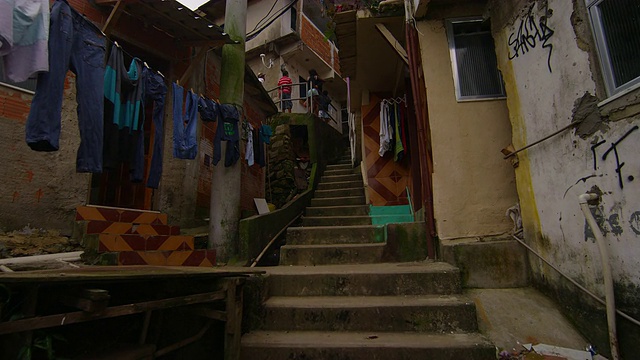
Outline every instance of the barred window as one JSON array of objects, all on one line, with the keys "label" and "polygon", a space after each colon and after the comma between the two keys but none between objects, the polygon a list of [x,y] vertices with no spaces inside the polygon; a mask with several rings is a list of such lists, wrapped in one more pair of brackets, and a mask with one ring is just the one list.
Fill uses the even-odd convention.
[{"label": "barred window", "polygon": [[497,62],[493,40],[491,35],[489,22],[476,18],[467,18],[463,19],[453,19],[447,20],[447,32],[457,100],[459,101],[485,99],[504,98],[505,92],[501,76],[497,68]]},{"label": "barred window", "polygon": [[640,84],[640,36],[640,3],[636,0],[586,0],[590,18],[608,95],[613,95]]}]

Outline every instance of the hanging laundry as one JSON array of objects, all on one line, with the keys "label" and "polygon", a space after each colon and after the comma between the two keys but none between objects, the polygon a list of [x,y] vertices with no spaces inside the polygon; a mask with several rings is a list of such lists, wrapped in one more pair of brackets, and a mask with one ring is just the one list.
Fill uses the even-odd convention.
[{"label": "hanging laundry", "polygon": [[245,160],[247,160],[248,165],[251,166],[255,163],[254,153],[253,134],[254,130],[252,125],[248,124],[247,138],[247,142],[245,152]]},{"label": "hanging laundry", "polygon": [[227,141],[225,156],[225,167],[229,167],[235,164],[240,157],[239,140],[240,140],[238,127],[239,117],[239,113],[236,107],[231,104],[222,104],[218,106],[220,116],[220,121],[218,121],[218,125],[214,139],[214,145],[212,162],[215,167],[221,158],[221,141]]},{"label": "hanging laundry", "polygon": [[[155,129],[154,134],[153,151],[146,187],[157,189],[159,187],[159,183],[162,172],[163,146],[164,120],[164,106],[166,97],[167,89],[164,78],[159,74],[151,71],[146,66],[143,70],[146,81],[145,88],[145,100],[149,100],[153,101],[153,106],[152,119]],[[142,138],[143,142],[139,140],[138,146],[138,155],[141,151],[144,157],[144,139]]]},{"label": "hanging laundry", "polygon": [[402,160],[404,156],[404,149],[402,141],[401,128],[401,121],[402,119],[400,115],[400,107],[398,104],[394,104],[395,123],[394,136],[395,140],[394,149],[394,161],[398,162]]},{"label": "hanging laundry", "polygon": [[[104,169],[116,169],[123,163],[129,163],[130,178],[134,183],[143,181],[144,165],[144,154],[143,105],[143,99],[145,91],[145,82],[142,61],[137,58],[133,58],[127,70],[124,64],[124,52],[115,42],[111,49],[104,76],[104,91],[105,99],[104,122]],[[142,145],[142,151],[139,150]]]},{"label": "hanging laundry", "polygon": [[78,121],[81,140],[77,155],[76,172],[102,173],[103,163],[103,123],[104,101],[104,71],[105,37],[98,28],[73,9],[63,0],[56,0],[52,6],[49,33],[49,72],[38,73],[37,87],[26,124],[26,142],[35,151],[57,151],[59,146],[62,100],[66,73],[70,69],[77,75],[76,85],[78,108]]},{"label": "hanging laundry", "polygon": [[389,107],[387,102],[383,100],[381,103],[380,112],[380,127],[379,134],[380,142],[379,153],[378,151],[380,157],[384,156],[385,153],[391,149],[392,134],[392,130],[391,126],[390,119]]},{"label": "hanging laundry", "polygon": [[114,43],[105,69],[104,91],[105,97],[108,101],[107,107],[109,113],[107,116],[112,124],[117,125],[118,129],[129,128],[131,131],[140,129],[139,119],[144,92],[145,79],[143,78],[142,65],[142,61],[137,58],[133,58],[127,70],[124,65],[124,53],[122,49]]},{"label": "hanging laundry", "polygon": [[272,128],[268,125],[261,125],[260,129],[259,130],[260,136],[262,141],[267,144],[270,144],[270,139],[273,133]]},{"label": "hanging laundry", "polygon": [[256,163],[262,168],[266,165],[265,157],[264,144],[263,138],[260,134],[260,129],[257,129],[259,130],[254,132],[254,155]]},{"label": "hanging laundry", "polygon": [[49,71],[49,43],[48,45],[50,20],[49,0],[0,0],[0,55],[4,64],[5,73],[8,79],[14,82],[23,82],[35,73]]},{"label": "hanging laundry", "polygon": [[183,116],[183,99],[184,89],[180,86],[174,83],[173,86],[173,112],[174,136],[173,134],[174,149],[173,154],[175,158],[184,159],[195,159],[197,152],[197,142],[196,135],[197,113],[198,95],[189,90],[186,97],[186,110]]},{"label": "hanging laundry", "polygon": [[200,114],[201,120],[207,122],[212,122],[216,121],[219,113],[218,106],[216,102],[208,98],[200,97],[198,101],[198,110]]}]

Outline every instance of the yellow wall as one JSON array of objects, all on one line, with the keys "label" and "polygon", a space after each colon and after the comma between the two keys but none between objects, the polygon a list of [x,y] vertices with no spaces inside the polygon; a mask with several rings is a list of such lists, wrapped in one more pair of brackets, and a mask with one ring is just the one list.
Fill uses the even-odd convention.
[{"label": "yellow wall", "polygon": [[434,207],[438,235],[442,240],[465,237],[502,234],[512,228],[511,220],[505,216],[506,209],[518,203],[513,167],[503,157],[500,150],[511,143],[511,128],[505,100],[457,102],[444,20],[428,20],[417,23],[419,32],[428,103],[434,165],[433,183]]}]

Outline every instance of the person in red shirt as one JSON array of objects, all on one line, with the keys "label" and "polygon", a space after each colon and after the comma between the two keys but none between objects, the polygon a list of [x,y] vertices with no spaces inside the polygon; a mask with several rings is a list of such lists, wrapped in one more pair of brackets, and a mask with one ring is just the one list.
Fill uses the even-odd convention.
[{"label": "person in red shirt", "polygon": [[288,71],[284,70],[283,75],[279,80],[277,86],[278,84],[278,89],[281,101],[281,108],[283,112],[287,112],[291,113],[292,105],[291,96],[292,86],[292,80],[288,76]]}]

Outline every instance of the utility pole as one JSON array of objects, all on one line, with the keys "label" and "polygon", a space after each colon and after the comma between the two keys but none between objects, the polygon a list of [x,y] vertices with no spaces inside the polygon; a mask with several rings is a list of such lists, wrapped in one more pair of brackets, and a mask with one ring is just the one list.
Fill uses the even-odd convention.
[{"label": "utility pole", "polygon": [[[209,248],[216,250],[216,258],[222,262],[227,262],[235,252],[235,246],[238,242],[238,232],[240,216],[241,167],[241,160],[229,167],[224,166],[226,147],[226,141],[222,143],[222,160],[214,167],[211,190],[209,236],[208,242]],[[245,55],[247,0],[226,0],[224,31],[238,44],[223,44],[220,88],[220,104],[234,104],[242,113],[244,89]],[[241,131],[240,123],[237,130]]]}]

